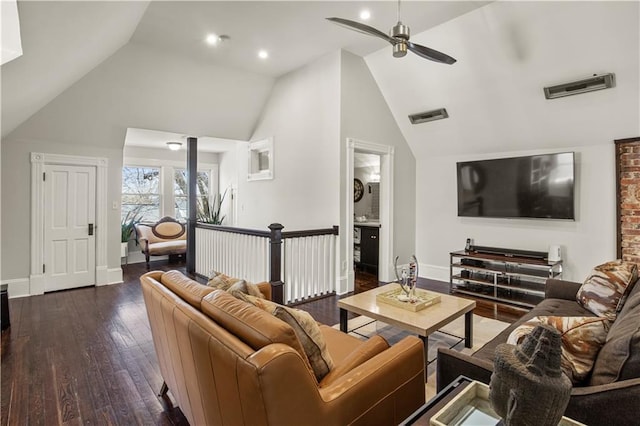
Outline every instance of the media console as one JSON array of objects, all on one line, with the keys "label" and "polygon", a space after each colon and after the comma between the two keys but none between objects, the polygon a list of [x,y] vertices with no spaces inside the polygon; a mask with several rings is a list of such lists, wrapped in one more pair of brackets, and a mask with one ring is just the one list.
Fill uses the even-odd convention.
[{"label": "media console", "polygon": [[548,261],[547,253],[521,250],[475,246],[469,251],[458,251],[450,253],[450,293],[456,292],[486,299],[519,307],[530,308],[538,304],[544,297],[546,279],[551,278],[561,279],[562,273],[562,261]]}]

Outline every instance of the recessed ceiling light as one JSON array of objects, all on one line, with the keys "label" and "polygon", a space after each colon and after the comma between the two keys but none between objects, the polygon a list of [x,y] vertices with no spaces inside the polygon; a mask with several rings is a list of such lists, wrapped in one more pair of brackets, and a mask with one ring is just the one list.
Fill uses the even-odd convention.
[{"label": "recessed ceiling light", "polygon": [[365,20],[369,20],[371,16],[370,11],[365,9],[361,11],[359,17],[360,15],[360,19]]},{"label": "recessed ceiling light", "polygon": [[220,37],[218,35],[211,33],[212,34],[208,34],[206,38],[206,42],[210,45],[216,45],[220,41]]},{"label": "recessed ceiling light", "polygon": [[175,141],[171,141],[166,143],[170,150],[175,151],[179,150],[181,147],[182,143],[180,142]]},{"label": "recessed ceiling light", "polygon": [[269,55],[267,51],[265,50],[260,50],[258,53],[258,57],[262,59],[267,59]]}]

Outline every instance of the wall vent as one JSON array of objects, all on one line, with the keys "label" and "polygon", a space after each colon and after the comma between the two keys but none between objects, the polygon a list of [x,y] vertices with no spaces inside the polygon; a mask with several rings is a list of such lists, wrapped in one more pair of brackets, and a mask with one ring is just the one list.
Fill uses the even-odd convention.
[{"label": "wall vent", "polygon": [[548,99],[552,99],[589,92],[614,87],[615,83],[614,73],[606,73],[608,74],[596,75],[585,79],[547,87],[544,88],[545,97]]},{"label": "wall vent", "polygon": [[414,114],[409,115],[409,118],[412,124],[418,124],[422,123],[441,119],[448,118],[449,116],[445,108]]}]

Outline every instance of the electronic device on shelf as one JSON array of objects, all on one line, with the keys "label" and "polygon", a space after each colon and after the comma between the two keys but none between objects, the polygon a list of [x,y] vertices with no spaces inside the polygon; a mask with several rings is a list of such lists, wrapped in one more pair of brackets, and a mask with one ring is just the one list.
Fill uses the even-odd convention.
[{"label": "electronic device on shelf", "polygon": [[473,252],[481,254],[489,254],[507,257],[517,257],[528,258],[537,260],[546,261],[548,253],[546,252],[533,251],[514,249],[480,246],[473,246]]}]

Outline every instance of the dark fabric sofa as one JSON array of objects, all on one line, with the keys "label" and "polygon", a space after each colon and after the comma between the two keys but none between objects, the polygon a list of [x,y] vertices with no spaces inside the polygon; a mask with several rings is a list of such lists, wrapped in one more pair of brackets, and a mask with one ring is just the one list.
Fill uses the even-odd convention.
[{"label": "dark fabric sofa", "polygon": [[[607,341],[598,354],[591,376],[582,387],[573,387],[570,402],[564,415],[590,425],[640,425],[640,283],[636,283],[632,290],[620,313],[612,324],[607,336]],[[497,345],[505,342],[512,331],[521,324],[536,316],[595,316],[576,302],[576,293],[582,284],[567,281],[550,279],[546,283],[545,299],[518,321],[509,327],[473,354],[469,355],[448,349],[439,349],[437,360],[437,390],[441,390],[460,375],[489,384],[493,370],[494,352]],[[604,381],[612,381],[605,384],[593,384]]]}]

